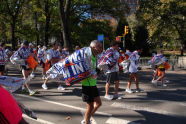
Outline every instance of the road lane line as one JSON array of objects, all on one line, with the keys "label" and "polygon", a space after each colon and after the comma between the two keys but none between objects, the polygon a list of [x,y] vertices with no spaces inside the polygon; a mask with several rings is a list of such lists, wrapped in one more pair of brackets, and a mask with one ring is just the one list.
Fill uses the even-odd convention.
[{"label": "road lane line", "polygon": [[[25,95],[21,94],[15,94],[18,96],[28,98],[35,100],[36,100],[48,103],[57,105],[66,107],[78,110],[83,114],[83,113],[86,109],[83,108],[70,105],[56,102],[52,101],[39,98]],[[127,124],[132,121],[116,118],[111,116],[113,116],[113,115],[108,113],[97,111],[96,114],[98,114],[110,117],[106,120],[105,124],[106,123],[109,124],[114,124],[111,122],[115,122],[113,123],[117,122],[117,124]],[[97,123],[94,118],[92,118],[93,122],[92,120],[93,124],[97,124]],[[138,124],[136,123],[130,123],[133,124]]]},{"label": "road lane line", "polygon": [[125,104],[121,103],[115,102],[110,106],[115,107],[122,108],[132,110],[136,110],[134,111],[138,110],[150,112],[161,114],[168,115],[175,115],[175,113],[166,111],[165,110],[155,109],[151,107],[145,107],[129,104],[127,104],[123,103]]},{"label": "road lane line", "polygon": [[55,124],[55,123],[48,121],[38,118],[36,119],[38,120],[28,117],[30,116],[28,116],[24,114],[23,113],[23,117],[34,121],[38,122],[42,124]]},{"label": "road lane line", "polygon": [[[57,105],[66,107],[74,109],[81,111],[85,111],[87,109],[83,108],[70,105],[57,102],[52,101],[39,98],[25,95],[21,94],[16,94],[14,95],[19,96],[27,98],[36,100],[41,101],[48,103]],[[113,115],[108,113],[96,111],[96,114],[98,114],[111,117]]]}]

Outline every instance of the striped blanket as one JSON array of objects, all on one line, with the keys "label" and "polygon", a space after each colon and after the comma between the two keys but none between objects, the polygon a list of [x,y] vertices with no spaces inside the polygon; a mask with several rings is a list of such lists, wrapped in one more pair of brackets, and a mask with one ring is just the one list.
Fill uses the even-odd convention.
[{"label": "striped blanket", "polygon": [[86,78],[90,77],[92,74],[91,66],[91,62],[90,57],[87,56],[86,53],[87,48],[83,48],[77,51],[76,51],[64,59],[53,65],[47,72],[48,78],[53,78],[51,79],[58,78],[58,80],[60,76],[60,79],[65,80],[66,85],[71,85],[75,83],[79,82]]},{"label": "striped blanket", "polygon": [[8,76],[0,76],[0,85],[2,85],[6,87],[8,91],[9,90],[10,92],[14,92],[22,86],[25,81],[23,78],[12,77]]},{"label": "striped blanket", "polygon": [[98,61],[98,63],[97,67],[105,72],[105,71],[109,70],[113,67],[114,67],[118,60],[116,58],[115,60],[114,53],[115,52],[114,49],[109,49],[111,48],[107,49],[104,53],[102,53]]}]

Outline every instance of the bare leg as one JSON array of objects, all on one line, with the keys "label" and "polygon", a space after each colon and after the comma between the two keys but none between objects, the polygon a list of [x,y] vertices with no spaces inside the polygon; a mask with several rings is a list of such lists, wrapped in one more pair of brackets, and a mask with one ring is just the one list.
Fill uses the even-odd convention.
[{"label": "bare leg", "polygon": [[88,124],[91,117],[91,114],[94,108],[94,102],[90,102],[92,103],[87,103],[86,105],[87,107],[84,118],[85,122],[85,124]]},{"label": "bare leg", "polygon": [[139,84],[138,75],[136,74],[134,74],[134,78],[136,85],[136,89],[139,89]]},{"label": "bare leg", "polygon": [[118,94],[119,86],[119,80],[117,81],[115,81],[115,94]]},{"label": "bare leg", "polygon": [[129,76],[129,80],[127,85],[127,89],[130,89],[133,77],[133,74],[130,74]]},{"label": "bare leg", "polygon": [[94,114],[97,110],[102,104],[100,96],[96,97],[94,99],[94,107],[91,113],[91,116],[95,115]]},{"label": "bare leg", "polygon": [[105,95],[109,95],[109,93],[110,83],[106,83],[105,88]]}]

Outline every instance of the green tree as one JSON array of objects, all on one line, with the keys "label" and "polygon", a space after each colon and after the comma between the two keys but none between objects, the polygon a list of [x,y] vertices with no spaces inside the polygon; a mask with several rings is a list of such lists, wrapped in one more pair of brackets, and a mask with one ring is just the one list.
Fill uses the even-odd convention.
[{"label": "green tree", "polygon": [[2,0],[0,6],[1,9],[0,10],[1,16],[3,16],[3,18],[9,22],[11,30],[11,39],[12,47],[14,50],[16,45],[17,46],[16,38],[15,34],[16,30],[16,25],[19,18],[19,15],[22,9],[23,5],[25,1],[23,0],[13,0],[15,1],[9,0]]},{"label": "green tree", "polygon": [[137,14],[143,21],[147,28],[149,36],[150,41],[157,45],[162,44],[172,44],[172,41],[175,47],[176,42],[179,41],[180,45],[185,48],[186,44],[186,38],[185,36],[186,32],[185,28],[186,24],[185,19],[184,19],[186,15],[186,2],[183,0],[178,1],[176,0],[159,0],[143,1],[141,0],[140,4],[140,8]]}]

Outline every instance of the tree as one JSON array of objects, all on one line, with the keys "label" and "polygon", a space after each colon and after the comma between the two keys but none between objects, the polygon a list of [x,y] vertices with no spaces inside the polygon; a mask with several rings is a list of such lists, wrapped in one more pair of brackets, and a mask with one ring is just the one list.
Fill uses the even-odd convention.
[{"label": "tree", "polygon": [[150,1],[141,1],[140,4],[140,8],[138,12],[138,17],[140,17],[143,21],[147,28],[149,35],[149,39],[158,45],[160,42],[161,41],[162,46],[165,42],[171,44],[171,42],[174,42],[174,47],[175,45],[175,44],[179,39],[181,46],[186,46],[186,37],[184,36],[186,32],[185,28],[186,24],[186,23],[184,19],[186,15],[186,2],[183,0],[178,1],[176,0],[152,0]]},{"label": "tree", "polygon": [[60,9],[62,32],[63,36],[64,46],[66,46],[70,48],[72,48],[72,39],[71,34],[75,32],[72,32],[72,26],[74,31],[74,27],[79,28],[77,27],[82,26],[83,23],[90,19],[93,19],[100,16],[100,17],[103,15],[107,15],[111,16],[115,18],[119,18],[125,14],[127,10],[126,10],[127,8],[125,4],[120,4],[120,2],[119,1],[111,0],[94,0],[96,1],[88,0],[81,0],[83,1],[77,0],[59,0]]},{"label": "tree", "polygon": [[19,17],[19,14],[22,9],[22,7],[25,1],[23,0],[13,0],[15,1],[7,0],[3,0],[1,3],[0,9],[1,7],[1,12],[4,18],[10,23],[11,31],[11,39],[12,47],[14,50],[16,45],[17,46],[16,38],[15,34],[17,21]]}]

